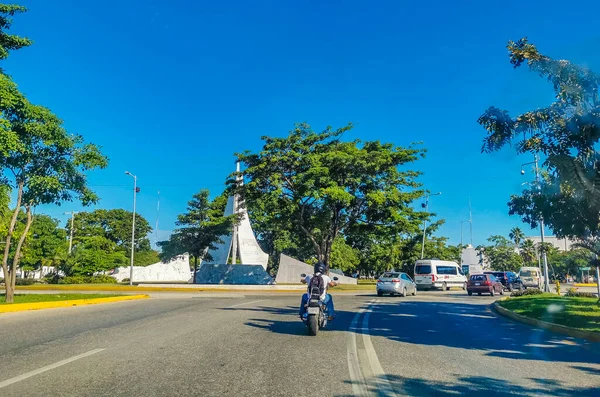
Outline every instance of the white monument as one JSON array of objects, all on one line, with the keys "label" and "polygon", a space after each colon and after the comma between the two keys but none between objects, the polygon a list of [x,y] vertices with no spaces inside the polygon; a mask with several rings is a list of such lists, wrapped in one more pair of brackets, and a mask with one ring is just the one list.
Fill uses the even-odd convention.
[{"label": "white monument", "polygon": [[[222,244],[218,244],[216,249],[209,252],[212,258],[211,261],[202,261],[201,265],[208,264],[227,264],[229,258],[232,258],[231,263],[236,265],[238,257],[242,265],[261,265],[266,272],[269,255],[261,250],[251,226],[247,211],[245,207],[236,194],[230,198],[229,196],[224,215],[240,214],[242,218],[240,224],[233,227],[231,234],[221,236]],[[235,171],[240,172],[240,165],[238,161]],[[243,178],[238,178],[239,183],[243,183]]]},{"label": "white monument", "polygon": [[[189,282],[191,278],[189,259],[189,255],[185,253],[168,262],[161,262],[144,267],[140,266],[134,266],[133,271],[133,282]],[[130,266],[115,268],[111,276],[115,278],[119,283],[125,279],[130,277]]]}]

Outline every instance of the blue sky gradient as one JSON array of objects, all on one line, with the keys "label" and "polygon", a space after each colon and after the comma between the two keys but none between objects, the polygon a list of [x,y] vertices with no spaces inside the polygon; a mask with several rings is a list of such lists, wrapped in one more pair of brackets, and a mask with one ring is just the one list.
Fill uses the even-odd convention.
[{"label": "blue sky gradient", "polygon": [[[90,183],[103,198],[97,207],[131,209],[131,179],[123,173],[128,170],[139,177],[138,211],[154,225],[157,215],[157,197],[160,190],[160,228],[164,237],[192,194],[205,187],[216,195],[223,189],[225,177],[234,169],[234,152],[261,148],[261,135],[285,135],[295,122],[308,121],[317,131],[328,125],[338,127],[353,121],[357,126],[347,137],[392,142],[400,146],[422,141],[428,157],[411,166],[424,172],[420,180],[430,191],[444,193],[431,199],[430,209],[448,222],[438,232],[457,244],[460,239],[460,221],[468,218],[468,196],[472,199],[475,245],[483,243],[490,234],[507,234],[511,227],[520,226],[528,233],[537,233],[506,213],[509,196],[522,190],[521,183],[534,177],[520,175],[519,164],[533,160],[508,149],[491,155],[479,154],[484,131],[475,121],[490,104],[507,109],[513,114],[549,104],[554,98],[549,84],[525,68],[514,70],[508,61],[506,42],[526,36],[545,54],[600,70],[600,36],[594,24],[584,21],[586,15],[597,15],[600,3],[585,0],[567,8],[564,1],[455,1],[261,1],[84,1],[54,2],[28,2],[29,12],[15,18],[12,32],[25,35],[34,40],[34,46],[14,52],[3,66],[32,102],[48,106],[64,120],[67,128],[102,146],[111,163],[107,169],[90,173]],[[82,210],[78,204],[65,203],[62,207],[45,206],[39,210],[66,221],[63,211]]]}]

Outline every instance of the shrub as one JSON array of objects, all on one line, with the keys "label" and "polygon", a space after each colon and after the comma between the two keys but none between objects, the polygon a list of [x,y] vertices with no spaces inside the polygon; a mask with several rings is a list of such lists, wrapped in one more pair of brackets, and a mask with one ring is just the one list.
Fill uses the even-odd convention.
[{"label": "shrub", "polygon": [[571,297],[580,297],[595,298],[596,296],[594,293],[590,292],[581,292],[579,291],[575,288],[571,288],[567,291],[566,296]]},{"label": "shrub", "polygon": [[125,278],[120,282],[124,284],[129,284],[130,279],[129,278]]},{"label": "shrub", "polygon": [[86,277],[78,275],[79,276],[68,276],[58,280],[59,285],[60,284],[82,284],[86,282]]},{"label": "shrub", "polygon": [[31,278],[16,278],[15,283],[15,285],[19,286],[32,285],[35,283],[35,279]]},{"label": "shrub", "polygon": [[528,288],[530,289],[512,291],[511,296],[513,297],[526,296],[533,295],[539,295],[544,293],[540,289],[534,288]]},{"label": "shrub", "polygon": [[86,282],[89,283],[116,283],[117,281],[114,277],[107,275],[97,275],[87,278]]}]

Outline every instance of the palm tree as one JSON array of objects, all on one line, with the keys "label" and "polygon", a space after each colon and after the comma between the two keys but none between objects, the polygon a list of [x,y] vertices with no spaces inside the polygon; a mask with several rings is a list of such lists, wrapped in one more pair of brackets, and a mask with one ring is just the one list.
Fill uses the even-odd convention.
[{"label": "palm tree", "polygon": [[522,244],[520,250],[520,254],[523,259],[524,262],[528,264],[533,263],[536,257],[536,247],[533,241],[529,239],[526,239]]},{"label": "palm tree", "polygon": [[520,249],[521,243],[521,241],[523,241],[525,236],[524,235],[523,231],[519,228],[517,227],[513,227],[515,228],[512,228],[509,234],[509,238],[514,242],[516,247]]}]

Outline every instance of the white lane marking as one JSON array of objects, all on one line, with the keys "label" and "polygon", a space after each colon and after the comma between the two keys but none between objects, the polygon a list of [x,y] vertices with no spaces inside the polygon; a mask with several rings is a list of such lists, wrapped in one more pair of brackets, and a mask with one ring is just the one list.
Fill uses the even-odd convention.
[{"label": "white lane marking", "polygon": [[256,303],[264,301],[265,300],[255,300],[257,301],[246,302],[230,306],[226,307],[229,308],[233,308]]},{"label": "white lane marking", "polygon": [[366,383],[361,371],[358,356],[356,340],[356,328],[359,318],[365,312],[365,307],[357,312],[352,321],[348,332],[347,357],[349,373],[354,396],[369,396]]},{"label": "white lane marking", "polygon": [[0,382],[0,389],[10,385],[34,376],[67,364],[80,359],[87,357],[105,350],[104,348],[99,348],[68,358],[46,366]]},{"label": "white lane marking", "polygon": [[[369,310],[367,310],[363,319],[362,327],[363,341],[371,369],[375,377],[375,382],[377,386],[377,390],[384,396],[389,397],[394,397],[396,395],[381,365],[370,338],[369,329],[369,320],[372,310],[370,305]],[[374,303],[378,303],[377,299]]]}]

